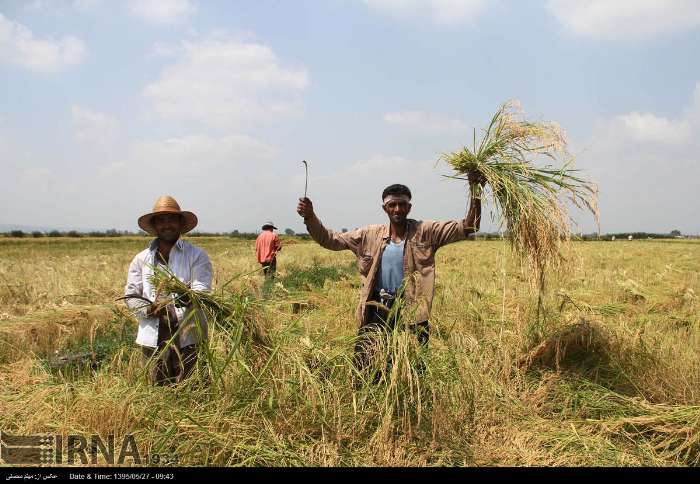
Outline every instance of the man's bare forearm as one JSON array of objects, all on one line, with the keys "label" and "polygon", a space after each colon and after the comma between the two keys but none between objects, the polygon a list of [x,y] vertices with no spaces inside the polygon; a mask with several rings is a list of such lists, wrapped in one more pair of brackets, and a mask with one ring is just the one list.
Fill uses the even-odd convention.
[{"label": "man's bare forearm", "polygon": [[480,228],[481,214],[481,199],[477,197],[472,195],[469,208],[467,215],[465,219],[465,230],[466,234],[470,234],[478,232]]}]

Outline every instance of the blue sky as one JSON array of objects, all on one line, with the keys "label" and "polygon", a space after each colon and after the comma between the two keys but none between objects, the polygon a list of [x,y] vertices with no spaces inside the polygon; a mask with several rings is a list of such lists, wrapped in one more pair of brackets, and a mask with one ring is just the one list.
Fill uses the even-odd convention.
[{"label": "blue sky", "polygon": [[[558,121],[567,132],[579,168],[600,186],[601,229],[605,232],[642,231],[700,233],[698,192],[700,133],[700,3],[695,0],[547,0],[526,2],[501,0],[329,0],[325,1],[103,0],[0,0],[0,167],[1,224],[72,227],[135,229],[138,216],[148,211],[159,194],[170,194],[199,216],[201,230],[256,230],[265,219],[301,232],[303,225],[293,209],[304,185],[302,158],[310,164],[309,195],[325,225],[338,229],[384,222],[379,193],[394,182],[409,184],[414,194],[414,218],[451,219],[465,215],[465,186],[440,176],[450,170],[435,163],[441,153],[457,150],[471,139],[472,127],[483,128],[501,102],[517,98],[532,119]],[[594,231],[592,217],[574,212],[577,231]],[[486,217],[485,230],[496,228]]]}]

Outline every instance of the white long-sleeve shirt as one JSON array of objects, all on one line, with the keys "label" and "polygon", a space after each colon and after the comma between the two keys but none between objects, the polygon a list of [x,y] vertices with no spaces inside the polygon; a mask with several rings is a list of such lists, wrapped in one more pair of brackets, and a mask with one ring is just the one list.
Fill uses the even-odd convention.
[{"label": "white long-sleeve shirt", "polygon": [[[211,290],[213,272],[210,260],[205,251],[179,238],[169,254],[168,267],[180,280],[190,285],[191,289],[205,292]],[[136,255],[129,267],[127,282],[125,289],[125,295],[137,295],[147,298],[152,301],[156,299],[155,289],[151,284],[150,279],[154,272],[158,244],[156,239],[151,242],[148,248]],[[198,343],[201,337],[206,338],[208,331],[206,317],[201,311],[194,312],[192,308],[180,308],[176,307],[175,310],[178,320],[182,327],[179,334],[179,348]],[[139,327],[136,343],[143,346],[152,347],[158,347],[158,337],[159,319],[155,317],[146,317],[147,303],[138,299],[126,299],[127,304],[139,320]]]}]

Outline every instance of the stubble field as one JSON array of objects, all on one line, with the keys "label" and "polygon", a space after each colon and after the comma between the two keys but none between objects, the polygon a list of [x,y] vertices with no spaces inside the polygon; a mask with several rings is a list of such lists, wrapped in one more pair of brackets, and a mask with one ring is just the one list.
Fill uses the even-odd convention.
[{"label": "stubble field", "polygon": [[[578,242],[572,245],[570,272],[549,279],[545,315],[537,316],[537,296],[501,241],[464,241],[439,250],[429,349],[419,349],[411,335],[397,330],[389,341],[393,364],[382,382],[355,386],[351,362],[359,281],[351,252],[329,252],[309,241],[285,238],[275,285],[265,285],[255,260],[254,241],[221,237],[188,239],[208,251],[215,269],[214,289],[237,303],[237,313],[226,326],[212,328],[207,364],[188,383],[177,387],[154,387],[147,384],[140,350],[134,343],[136,324],[116,298],[122,296],[129,261],[149,243],[145,238],[87,239],[0,239],[0,430],[11,434],[114,435],[117,442],[132,434],[142,455],[177,455],[180,465],[379,466],[611,465],[692,466],[700,465],[700,243],[689,241]],[[256,327],[262,339],[238,328]],[[416,371],[416,360],[424,361],[425,371]]]}]

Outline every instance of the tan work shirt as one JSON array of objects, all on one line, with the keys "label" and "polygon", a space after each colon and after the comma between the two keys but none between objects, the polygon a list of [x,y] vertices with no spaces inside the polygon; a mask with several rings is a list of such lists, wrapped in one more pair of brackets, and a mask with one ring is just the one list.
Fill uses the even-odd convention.
[{"label": "tan work shirt", "polygon": [[[429,319],[434,292],[435,272],[435,253],[442,246],[465,239],[470,232],[466,227],[466,220],[437,222],[437,221],[418,221],[408,218],[404,256],[405,307],[401,310],[406,314],[407,310],[415,313],[411,319],[415,322],[423,322]],[[358,321],[363,322],[366,303],[371,296],[377,278],[383,251],[390,239],[389,225],[371,225],[346,233],[337,233],[324,227],[315,215],[304,221],[311,237],[324,248],[335,251],[350,250],[356,255],[362,284],[359,303],[356,313]]]}]

